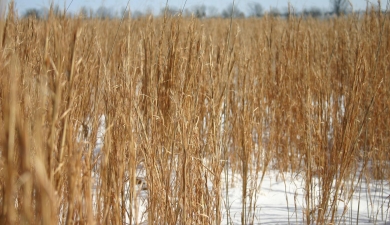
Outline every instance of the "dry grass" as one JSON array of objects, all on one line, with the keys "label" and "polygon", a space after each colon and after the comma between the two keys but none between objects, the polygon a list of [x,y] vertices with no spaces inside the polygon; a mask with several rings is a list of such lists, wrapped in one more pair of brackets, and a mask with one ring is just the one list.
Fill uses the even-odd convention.
[{"label": "dry grass", "polygon": [[[147,221],[151,224],[220,224],[229,199],[223,198],[226,168],[242,175],[244,191],[242,222],[248,224],[253,218],[259,186],[250,180],[261,180],[269,168],[305,175],[305,223],[328,224],[335,221],[338,199],[342,190],[351,190],[365,179],[389,180],[389,144],[390,64],[389,16],[372,12],[360,17],[356,15],[326,20],[292,18],[288,20],[272,18],[233,20],[231,31],[229,20],[217,19],[202,20],[178,18],[147,18],[124,21],[115,40],[119,20],[88,20],[52,17],[47,20],[16,19],[11,9],[5,21],[1,22],[0,71],[0,224],[124,224],[135,220],[137,213],[137,167],[144,166],[148,191]],[[103,121],[106,129],[100,153],[94,151]],[[314,193],[313,180],[319,178],[320,193]]]}]

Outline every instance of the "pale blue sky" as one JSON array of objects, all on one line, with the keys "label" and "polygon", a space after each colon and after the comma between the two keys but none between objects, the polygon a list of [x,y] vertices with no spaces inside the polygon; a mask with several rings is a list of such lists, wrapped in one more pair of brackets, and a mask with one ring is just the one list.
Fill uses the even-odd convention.
[{"label": "pale blue sky", "polygon": [[[107,7],[115,11],[120,12],[127,4],[128,0],[72,0],[49,0],[14,0],[18,11],[20,15],[24,13],[27,8],[37,8],[48,7],[52,1],[62,7],[65,5],[67,6],[72,2],[69,9],[72,12],[77,12],[83,6],[90,7],[96,10],[98,7],[103,6]],[[317,7],[326,10],[330,9],[330,0],[236,0],[236,4],[242,11],[247,12],[248,8],[248,4],[253,2],[261,4],[266,11],[275,7],[282,11],[286,9],[289,1],[296,11],[300,11],[304,8],[308,8]],[[148,9],[158,12],[166,4],[166,0],[130,0],[130,7],[132,11],[137,10],[144,11]],[[197,5],[215,6],[220,12],[234,0],[187,0],[186,8],[190,8]],[[369,4],[376,4],[378,0],[350,0],[355,10],[365,10],[368,1]],[[169,0],[169,5],[177,7],[182,7],[185,1],[186,0]],[[382,0],[382,6],[385,8],[387,0]]]}]

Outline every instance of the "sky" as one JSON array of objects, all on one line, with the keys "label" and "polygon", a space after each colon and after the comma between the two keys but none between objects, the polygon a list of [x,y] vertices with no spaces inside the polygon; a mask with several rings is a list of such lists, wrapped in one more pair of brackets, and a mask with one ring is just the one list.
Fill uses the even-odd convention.
[{"label": "sky", "polygon": [[[126,7],[128,0],[60,0],[14,0],[19,15],[22,15],[27,9],[32,8],[40,9],[44,7],[48,7],[52,1],[62,7],[70,5],[69,11],[74,12],[78,12],[81,7],[85,6],[89,8],[93,8],[95,10],[101,6],[104,6],[116,12],[121,12],[122,9]],[[263,7],[265,11],[269,11],[272,8],[277,8],[282,12],[287,9],[289,1],[297,12],[314,7],[322,9],[326,11],[330,10],[330,0],[235,0],[235,3],[239,9],[247,13],[249,8],[248,3],[260,3]],[[168,0],[170,6],[181,8],[186,1],[185,7],[190,9],[196,5],[200,5],[213,6],[220,12],[228,6],[234,0],[186,0]],[[144,12],[150,10],[156,13],[165,6],[167,0],[130,0],[130,7],[131,11],[139,10]],[[350,0],[354,10],[365,10],[367,3],[377,5],[377,0]],[[381,0],[382,8],[385,9],[387,0]]]}]

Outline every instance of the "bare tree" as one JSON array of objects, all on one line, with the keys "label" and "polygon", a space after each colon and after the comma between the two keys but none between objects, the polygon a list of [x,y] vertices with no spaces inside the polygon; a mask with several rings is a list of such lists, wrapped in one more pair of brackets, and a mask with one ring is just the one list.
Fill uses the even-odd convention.
[{"label": "bare tree", "polygon": [[40,10],[33,8],[29,9],[27,9],[23,15],[24,18],[31,18],[40,19],[42,15],[42,12],[41,14]]},{"label": "bare tree", "polygon": [[261,17],[263,16],[263,12],[264,10],[260,3],[250,3],[248,4],[250,11],[250,12],[249,16],[256,17]]},{"label": "bare tree", "polygon": [[269,16],[276,17],[282,16],[282,14],[278,8],[274,7],[272,8],[271,8],[268,14]]},{"label": "bare tree", "polygon": [[229,18],[231,17],[236,18],[240,18],[245,17],[245,14],[236,6],[234,6],[234,11],[233,8],[233,4],[230,4],[226,9],[222,11],[222,14],[221,14],[223,18]]},{"label": "bare tree", "polygon": [[100,6],[97,10],[95,14],[97,18],[104,19],[109,19],[113,18],[113,15],[112,10],[104,6]]},{"label": "bare tree", "polygon": [[82,6],[84,7],[81,7],[79,11],[79,15],[83,17],[83,18],[87,18],[87,17],[91,18],[93,17],[93,13],[94,13],[92,8],[87,8],[86,6]]},{"label": "bare tree", "polygon": [[206,6],[204,5],[197,5],[199,6],[194,6],[193,11],[193,15],[198,18],[202,18],[206,17]]},{"label": "bare tree", "polygon": [[348,8],[348,0],[330,0],[332,11],[332,12],[338,16],[339,16],[346,13]]},{"label": "bare tree", "polygon": [[181,11],[179,11],[181,10],[175,7],[167,6],[168,7],[163,7],[160,11],[160,15],[163,16],[174,16],[180,14]]},{"label": "bare tree", "polygon": [[[43,19],[45,19],[49,17],[49,15],[56,17],[66,16],[65,11],[66,10],[62,10],[60,6],[51,4],[49,7],[43,7],[39,9],[30,9],[26,11],[23,15],[23,17],[36,16],[36,18]],[[37,13],[36,15],[34,14]],[[66,14],[69,15],[71,14]],[[35,11],[37,12],[34,12]]]},{"label": "bare tree", "polygon": [[323,14],[323,13],[320,8],[314,7],[310,8],[312,9],[304,9],[303,14],[305,17],[320,18]]}]

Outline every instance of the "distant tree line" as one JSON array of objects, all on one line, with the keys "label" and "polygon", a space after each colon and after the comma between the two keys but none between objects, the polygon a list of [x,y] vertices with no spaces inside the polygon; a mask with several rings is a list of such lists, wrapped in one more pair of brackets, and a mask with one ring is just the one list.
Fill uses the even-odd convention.
[{"label": "distant tree line", "polygon": [[[179,14],[186,17],[209,18],[219,17],[226,18],[263,17],[264,15],[287,18],[293,16],[297,16],[317,18],[321,18],[329,16],[340,16],[348,13],[350,8],[348,0],[330,0],[331,6],[331,10],[327,12],[319,8],[315,7],[310,8],[298,13],[291,10],[286,10],[286,12],[282,12],[277,8],[272,8],[266,11],[260,3],[249,3],[247,6],[246,14],[239,8],[231,4],[229,5],[220,12],[216,7],[201,5],[197,5],[187,8],[183,11],[180,9],[172,7],[164,8],[160,10],[160,15],[168,15],[173,16]],[[78,13],[72,15],[72,14],[63,10],[58,6],[54,6],[50,12],[57,16],[81,16],[85,18],[91,18],[110,19],[123,17],[127,18],[131,17],[136,18],[152,14],[150,10],[147,12],[142,12],[137,10],[132,12],[123,8],[119,12],[107,7],[102,6],[95,10],[83,6]],[[37,9],[33,8],[25,11],[22,17],[34,17],[38,19],[45,19],[49,14],[50,10],[46,8]]]}]

